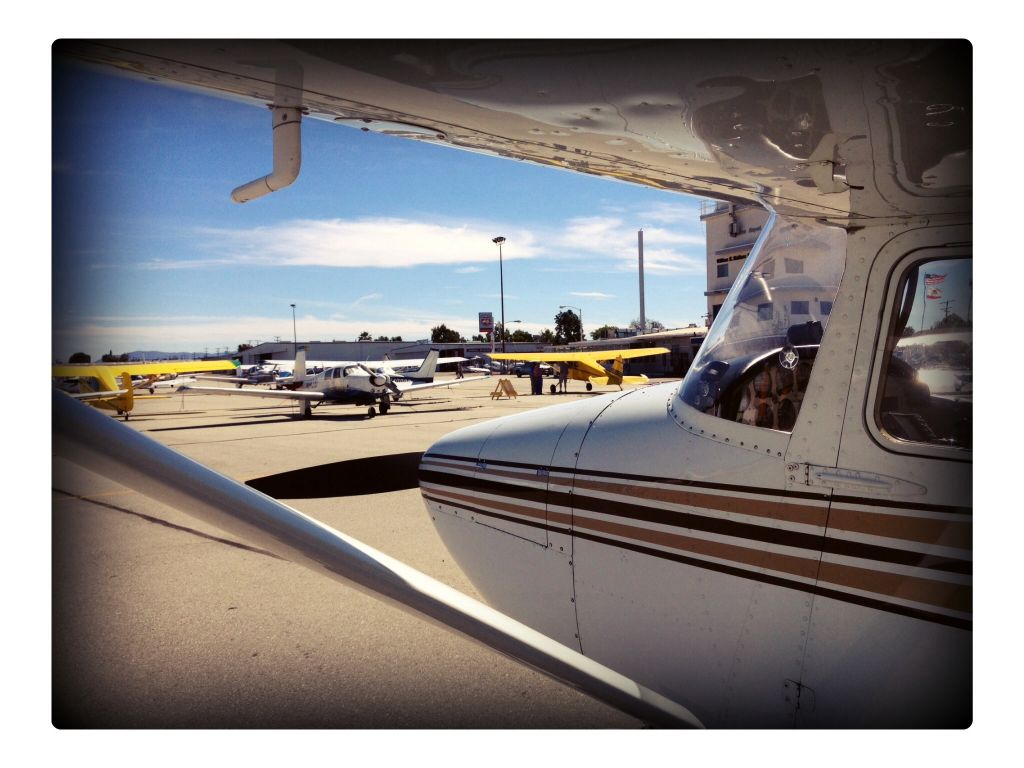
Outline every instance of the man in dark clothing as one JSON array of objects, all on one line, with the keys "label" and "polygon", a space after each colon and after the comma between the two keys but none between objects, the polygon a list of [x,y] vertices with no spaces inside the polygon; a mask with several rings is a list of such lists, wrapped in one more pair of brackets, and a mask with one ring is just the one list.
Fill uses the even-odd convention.
[{"label": "man in dark clothing", "polygon": [[535,362],[532,367],[530,375],[531,379],[532,395],[538,395],[542,394],[543,388],[541,362]]}]

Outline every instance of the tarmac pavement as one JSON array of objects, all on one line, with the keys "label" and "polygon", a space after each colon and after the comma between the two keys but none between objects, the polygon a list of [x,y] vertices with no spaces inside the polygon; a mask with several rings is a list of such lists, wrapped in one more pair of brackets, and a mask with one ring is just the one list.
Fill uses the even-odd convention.
[{"label": "tarmac pavement", "polygon": [[[637,728],[637,721],[447,630],[241,542],[186,515],[62,460],[57,442],[53,467],[53,721],[57,728]],[[491,399],[497,378],[407,395],[385,416],[367,419],[364,407],[327,406],[314,410],[312,419],[298,419],[298,407],[269,401],[188,393],[138,402],[127,425],[230,477],[243,482],[479,600],[480,596],[441,544],[422,502],[415,478],[419,455],[443,434],[478,421],[617,390],[614,386],[585,393],[580,382],[570,382],[570,395],[529,396],[529,384],[511,377],[520,398]]]}]

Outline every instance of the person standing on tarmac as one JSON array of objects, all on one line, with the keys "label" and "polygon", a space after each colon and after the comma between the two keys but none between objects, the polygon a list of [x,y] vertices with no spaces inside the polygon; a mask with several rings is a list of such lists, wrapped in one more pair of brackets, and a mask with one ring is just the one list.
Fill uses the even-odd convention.
[{"label": "person standing on tarmac", "polygon": [[559,363],[559,368],[558,391],[562,393],[567,393],[567,382],[569,370],[569,365],[567,362]]},{"label": "person standing on tarmac", "polygon": [[543,391],[543,377],[540,362],[535,362],[532,367],[530,372],[532,395],[541,395]]}]

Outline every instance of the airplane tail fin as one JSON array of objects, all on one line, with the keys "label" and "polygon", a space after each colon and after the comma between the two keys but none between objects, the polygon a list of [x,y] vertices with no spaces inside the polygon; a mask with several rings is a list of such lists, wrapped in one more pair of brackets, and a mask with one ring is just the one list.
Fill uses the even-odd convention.
[{"label": "airplane tail fin", "polygon": [[303,347],[298,349],[294,363],[293,378],[293,383],[300,385],[306,380],[306,348]]},{"label": "airplane tail fin", "polygon": [[413,379],[417,381],[421,381],[432,382],[435,374],[437,362],[439,357],[439,351],[435,349],[431,349],[419,368],[412,372],[405,374],[406,378]]},{"label": "airplane tail fin", "polygon": [[121,374],[122,380],[122,389],[126,389],[126,394],[122,396],[123,409],[125,413],[129,412],[133,409],[134,401],[134,390],[130,373],[126,371]]},{"label": "airplane tail fin", "polygon": [[619,356],[614,359],[612,368],[608,376],[608,383],[611,384],[622,386],[624,366],[624,362],[623,357]]}]

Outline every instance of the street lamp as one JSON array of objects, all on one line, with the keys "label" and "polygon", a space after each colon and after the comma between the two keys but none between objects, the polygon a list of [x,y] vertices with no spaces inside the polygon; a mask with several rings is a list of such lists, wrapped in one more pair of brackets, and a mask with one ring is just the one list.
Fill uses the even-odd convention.
[{"label": "street lamp", "polygon": [[506,349],[505,344],[505,325],[504,308],[503,285],[502,245],[507,239],[502,236],[498,236],[492,239],[492,242],[498,245],[499,251],[499,265],[500,285],[502,336],[502,353],[504,354]]},{"label": "street lamp", "polygon": [[582,308],[576,307],[569,305],[560,305],[559,308],[562,309],[574,309],[579,312],[580,324],[580,342],[584,341],[584,335],[582,317]]},{"label": "street lamp", "polygon": [[290,304],[292,310],[293,316],[293,360],[297,355],[297,336],[295,314],[296,304]]}]

